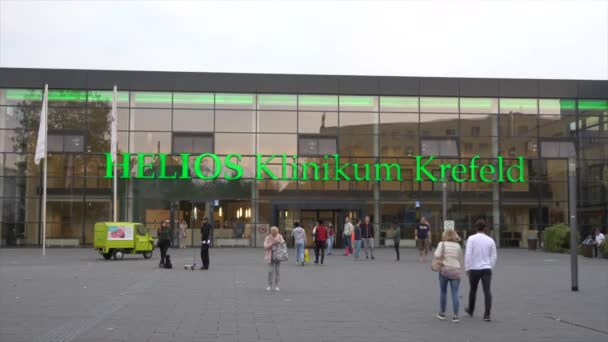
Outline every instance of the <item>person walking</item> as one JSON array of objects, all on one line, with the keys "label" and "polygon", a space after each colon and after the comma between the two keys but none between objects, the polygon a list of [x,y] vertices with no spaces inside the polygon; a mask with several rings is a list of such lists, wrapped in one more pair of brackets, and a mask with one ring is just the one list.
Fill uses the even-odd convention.
[{"label": "person walking", "polygon": [[264,258],[265,262],[269,265],[268,272],[268,286],[265,290],[269,291],[273,290],[278,291],[280,290],[279,286],[280,280],[280,274],[279,270],[281,261],[273,258],[273,251],[281,244],[285,242],[281,234],[280,235],[277,226],[272,226],[270,230],[270,234],[265,238],[264,243],[264,247],[265,253]]},{"label": "person walking", "polygon": [[495,266],[497,258],[496,246],[494,240],[486,235],[486,222],[482,219],[476,220],[475,227],[478,232],[467,239],[465,257],[465,270],[468,274],[470,285],[469,300],[468,307],[464,310],[468,315],[472,317],[475,309],[476,295],[479,282],[481,279],[484,295],[485,311],[482,319],[489,322],[491,318],[492,297],[491,288],[492,270]]},{"label": "person walking", "polygon": [[399,248],[400,248],[401,228],[398,222],[396,221],[392,223],[393,229],[393,242],[396,254],[396,258],[395,260],[396,262],[400,260],[400,252]]},{"label": "person walking", "polygon": [[600,229],[596,227],[595,231],[594,250],[594,256],[597,257],[599,256],[599,249],[605,242],[605,235],[601,233]]},{"label": "person walking", "polygon": [[353,230],[354,244],[354,260],[357,261],[361,260],[360,257],[361,244],[362,240],[361,220],[359,219],[358,219],[355,225]]},{"label": "person walking", "polygon": [[159,267],[162,268],[165,266],[165,263],[167,252],[171,244],[171,231],[168,220],[164,220],[166,221],[161,222],[161,226],[157,233],[158,241],[157,243],[160,250],[161,256]]},{"label": "person walking", "polygon": [[350,217],[346,217],[345,219],[344,230],[343,235],[344,233],[345,251],[344,255],[347,256],[353,252],[352,250],[351,241],[351,237],[353,230],[353,225],[352,225]]},{"label": "person walking", "polygon": [[415,239],[417,247],[419,251],[419,261],[424,262],[428,253],[430,248],[431,234],[431,229],[429,224],[425,217],[422,217],[419,224],[416,226],[415,233]]},{"label": "person walking", "polygon": [[370,217],[365,215],[364,223],[360,224],[363,240],[365,251],[366,259],[369,259],[370,254],[372,260],[375,259],[373,252],[374,246],[374,235],[375,231],[373,226],[370,222]]},{"label": "person walking", "polygon": [[333,227],[334,226],[330,223],[329,222],[328,228],[327,247],[327,255],[332,255],[334,240],[335,242],[335,233]]},{"label": "person walking", "polygon": [[438,245],[433,256],[437,258],[442,258],[443,268],[441,272],[438,272],[440,292],[440,309],[437,317],[441,320],[446,320],[447,289],[448,285],[450,286],[451,298],[453,309],[452,323],[459,323],[459,289],[463,257],[462,250],[460,246],[461,239],[453,228],[445,231],[442,235],[442,240]]},{"label": "person walking", "polygon": [[299,222],[296,221],[294,224],[295,228],[293,229],[292,234],[294,238],[294,243],[296,251],[296,263],[304,266],[305,262],[304,257],[304,251],[306,243],[306,234],[305,230],[301,227]]},{"label": "person walking", "polygon": [[208,270],[210,261],[209,258],[210,236],[211,231],[212,227],[207,217],[203,217],[202,221],[201,232],[201,257],[202,263],[201,270]]},{"label": "person walking", "polygon": [[322,220],[319,220],[314,234],[315,238],[315,264],[319,265],[319,254],[321,254],[320,265],[323,265],[324,261],[325,252],[325,248],[327,241],[327,228],[323,224]]},{"label": "person walking", "polygon": [[183,219],[182,219],[179,225],[179,245],[181,249],[186,248],[186,230],[188,227],[185,220]]}]

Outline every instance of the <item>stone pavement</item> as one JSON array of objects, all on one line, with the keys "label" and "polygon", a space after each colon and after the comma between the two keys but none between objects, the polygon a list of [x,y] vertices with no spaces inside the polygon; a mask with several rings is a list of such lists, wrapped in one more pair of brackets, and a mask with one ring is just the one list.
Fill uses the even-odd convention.
[{"label": "stone pavement", "polygon": [[281,291],[273,294],[265,291],[266,267],[261,249],[211,249],[211,270],[191,272],[183,269],[183,264],[191,262],[194,250],[171,250],[174,270],[157,269],[158,253],[149,261],[140,256],[127,256],[121,261],[105,261],[91,249],[48,249],[46,258],[42,258],[40,249],[0,249],[0,341],[53,341],[57,342],[78,341],[337,341],[367,342],[396,341],[608,341],[608,260],[580,258],[580,293],[570,292],[569,256],[522,250],[499,250],[499,258],[492,285],[494,297],[493,322],[482,322],[479,311],[483,306],[482,293],[478,293],[478,313],[471,319],[462,314],[468,291],[468,281],[461,283],[461,324],[436,320],[439,293],[436,273],[429,270],[430,263],[417,263],[414,249],[403,249],[401,262],[395,263],[392,249],[376,249],[376,260],[354,262],[349,256],[326,256],[326,266],[296,266],[293,259],[281,265]]}]

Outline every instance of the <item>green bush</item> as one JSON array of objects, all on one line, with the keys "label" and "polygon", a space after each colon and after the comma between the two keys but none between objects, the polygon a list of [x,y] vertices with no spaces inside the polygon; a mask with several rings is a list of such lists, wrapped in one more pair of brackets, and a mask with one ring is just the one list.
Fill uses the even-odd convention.
[{"label": "green bush", "polygon": [[549,227],[545,229],[543,234],[544,238],[544,250],[550,252],[556,252],[561,253],[569,250],[570,246],[570,229],[568,225],[561,223]]},{"label": "green bush", "polygon": [[606,241],[605,240],[603,244],[599,246],[599,255],[600,255],[604,258],[608,258],[608,242]]}]

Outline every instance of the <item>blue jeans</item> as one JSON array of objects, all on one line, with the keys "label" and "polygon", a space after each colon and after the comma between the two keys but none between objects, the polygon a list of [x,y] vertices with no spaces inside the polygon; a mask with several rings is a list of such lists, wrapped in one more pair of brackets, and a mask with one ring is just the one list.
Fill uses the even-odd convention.
[{"label": "blue jeans", "polygon": [[355,259],[359,259],[360,257],[361,244],[362,240],[355,240],[354,243],[355,244],[354,251],[354,257]]},{"label": "blue jeans", "polygon": [[448,282],[450,285],[451,293],[453,309],[454,315],[458,315],[459,309],[459,289],[460,279],[449,279],[445,277],[439,272],[440,297],[440,313],[445,313],[446,309],[447,301],[447,290]]},{"label": "blue jeans", "polygon": [[328,236],[327,245],[327,253],[328,255],[332,253],[334,238],[333,236],[329,237]]},{"label": "blue jeans", "polygon": [[304,243],[297,243],[295,244],[296,254],[296,261],[298,264],[304,262]]}]

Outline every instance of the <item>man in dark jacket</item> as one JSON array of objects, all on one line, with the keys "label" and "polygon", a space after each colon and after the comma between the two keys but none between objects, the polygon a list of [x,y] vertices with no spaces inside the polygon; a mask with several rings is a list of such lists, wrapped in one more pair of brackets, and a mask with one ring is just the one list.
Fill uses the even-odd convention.
[{"label": "man in dark jacket", "polygon": [[209,255],[210,239],[210,235],[212,227],[209,223],[207,216],[202,218],[203,223],[201,227],[201,257],[202,263],[201,270],[207,270],[209,267]]},{"label": "man in dark jacket", "polygon": [[373,252],[374,246],[374,237],[375,231],[373,226],[370,221],[370,216],[365,216],[364,223],[361,224],[361,229],[365,251],[366,259],[368,259],[371,253],[371,259],[375,259]]}]

